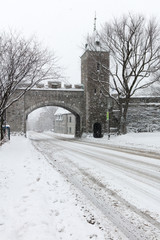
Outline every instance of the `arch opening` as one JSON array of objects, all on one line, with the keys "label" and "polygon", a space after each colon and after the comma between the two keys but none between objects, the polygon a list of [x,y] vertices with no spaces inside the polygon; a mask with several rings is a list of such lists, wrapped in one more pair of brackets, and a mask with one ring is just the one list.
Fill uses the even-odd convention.
[{"label": "arch opening", "polygon": [[97,122],[95,124],[94,122],[93,129],[93,134],[94,138],[101,138],[103,136],[102,133],[102,127],[101,123]]},{"label": "arch opening", "polygon": [[81,137],[81,116],[72,110],[53,105],[48,105],[50,106],[38,107],[33,107],[30,110],[26,111],[25,118],[25,133],[30,130],[36,131],[39,132],[47,131],[51,131],[55,133],[68,134],[72,135],[75,137]]}]

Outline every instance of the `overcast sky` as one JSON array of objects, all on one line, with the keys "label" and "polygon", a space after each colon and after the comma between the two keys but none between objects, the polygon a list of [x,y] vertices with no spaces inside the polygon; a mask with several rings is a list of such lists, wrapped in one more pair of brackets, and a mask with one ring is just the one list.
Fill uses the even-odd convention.
[{"label": "overcast sky", "polygon": [[120,0],[122,1],[114,0],[106,1],[108,0],[0,0],[0,7],[1,11],[0,16],[0,31],[7,31],[10,29],[22,32],[24,35],[29,36],[36,35],[38,39],[56,53],[56,56],[60,58],[60,65],[65,68],[65,73],[70,83],[80,83],[80,57],[83,53],[82,46],[88,33],[92,33],[95,13],[96,11],[97,19],[97,30],[104,23],[113,18],[129,12],[138,13],[142,13],[148,17],[153,16],[159,18],[160,10],[160,4],[159,0]]}]

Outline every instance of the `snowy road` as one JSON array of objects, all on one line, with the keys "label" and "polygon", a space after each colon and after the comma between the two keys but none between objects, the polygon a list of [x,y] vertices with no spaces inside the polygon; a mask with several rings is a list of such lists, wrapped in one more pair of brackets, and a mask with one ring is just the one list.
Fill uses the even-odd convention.
[{"label": "snowy road", "polygon": [[160,160],[157,158],[153,158],[131,153],[127,153],[110,149],[104,145],[93,143],[87,143],[72,139],[68,139],[60,137],[53,137],[53,134],[41,133],[30,133],[29,137],[34,145],[45,157],[51,165],[55,168],[63,175],[99,210],[100,210],[104,217],[103,226],[105,228],[107,224],[108,220],[119,229],[120,233],[124,234],[123,239],[128,239],[132,240],[141,239],[160,239]]}]

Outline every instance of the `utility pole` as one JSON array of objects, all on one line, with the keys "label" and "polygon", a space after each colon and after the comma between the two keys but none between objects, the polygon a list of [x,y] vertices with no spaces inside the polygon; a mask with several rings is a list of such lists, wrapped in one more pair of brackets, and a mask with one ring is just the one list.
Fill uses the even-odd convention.
[{"label": "utility pole", "polygon": [[110,113],[108,108],[107,113],[107,119],[108,133],[108,140],[110,140],[110,115],[109,117]]}]

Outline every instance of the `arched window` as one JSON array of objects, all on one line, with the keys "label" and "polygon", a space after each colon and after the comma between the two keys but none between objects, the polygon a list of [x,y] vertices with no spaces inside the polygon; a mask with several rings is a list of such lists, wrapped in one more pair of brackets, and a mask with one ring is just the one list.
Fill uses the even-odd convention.
[{"label": "arched window", "polygon": [[96,122],[95,124],[94,122],[93,131],[93,136],[96,138],[101,138],[102,136],[102,130],[101,123]]}]

